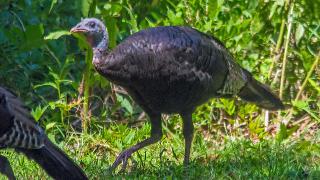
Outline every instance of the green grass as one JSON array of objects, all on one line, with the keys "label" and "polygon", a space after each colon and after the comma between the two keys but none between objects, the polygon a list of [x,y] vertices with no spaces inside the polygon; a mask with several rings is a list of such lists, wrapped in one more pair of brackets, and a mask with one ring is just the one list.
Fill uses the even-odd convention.
[{"label": "green grass", "polygon": [[[134,144],[138,141],[146,138],[151,127],[147,124],[141,128],[129,128],[124,125],[113,125],[108,129],[103,130],[96,134],[79,136],[74,134],[69,134],[68,138],[58,145],[64,148],[69,155],[83,167],[90,179],[201,179],[306,179],[315,179],[320,178],[320,146],[316,143],[317,139],[307,141],[302,139],[293,141],[289,140],[282,143],[277,143],[271,140],[263,140],[257,143],[241,138],[236,138],[228,136],[223,139],[208,138],[204,139],[201,131],[197,131],[193,145],[192,158],[190,166],[186,168],[182,165],[184,146],[180,132],[172,133],[167,129],[164,137],[161,142],[141,150],[133,156],[129,163],[126,173],[117,173],[111,174],[107,170],[121,150]],[[12,164],[18,179],[48,179],[47,175],[33,162],[22,156],[9,150],[0,152],[6,155]],[[314,138],[319,137],[315,135]]]}]

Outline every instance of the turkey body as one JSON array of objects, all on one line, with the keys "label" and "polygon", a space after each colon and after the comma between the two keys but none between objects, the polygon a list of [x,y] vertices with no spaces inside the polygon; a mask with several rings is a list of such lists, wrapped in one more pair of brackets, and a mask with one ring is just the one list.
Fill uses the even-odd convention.
[{"label": "turkey body", "polygon": [[[133,98],[139,104],[145,109],[163,113],[179,113],[183,111],[188,111],[203,103],[212,97],[228,97],[239,91],[244,86],[246,79],[245,75],[242,71],[237,73],[235,86],[228,91],[222,92],[229,73],[229,62],[232,58],[222,44],[218,41],[194,29],[186,27],[171,27],[160,27],[144,30],[132,35],[120,44],[106,57],[103,65],[97,64],[96,69],[108,79],[124,87]],[[235,67],[235,71],[240,69],[235,63],[231,62]]]},{"label": "turkey body", "polygon": [[196,107],[215,97],[228,97],[238,96],[242,99],[254,103],[263,108],[272,110],[281,109],[284,107],[280,99],[267,87],[253,78],[251,74],[236,63],[231,55],[221,42],[215,38],[189,27],[177,26],[165,26],[145,29],[131,35],[110,52],[107,51],[108,43],[108,35],[104,24],[100,20],[93,18],[86,18],[71,29],[71,33],[82,33],[87,38],[88,42],[93,48],[93,63],[97,71],[103,76],[112,82],[125,88],[131,96],[142,108],[148,114],[151,125],[151,136],[131,147],[121,152],[111,167],[111,169],[115,169],[122,161],[122,171],[126,168],[128,158],[135,152],[142,148],[148,146],[161,140],[162,134],[161,114],[165,113],[169,114],[173,113],[177,113],[181,115],[183,122],[183,134],[185,141],[185,147],[184,164],[189,165],[190,152],[193,137],[194,127],[192,121],[192,114]]},{"label": "turkey body", "polygon": [[[19,152],[32,159],[42,167],[49,175],[55,179],[59,179],[84,180],[88,178],[86,176],[79,166],[74,163],[64,152],[51,142],[42,129],[34,120],[28,109],[18,97],[10,91],[4,88],[0,87],[0,149],[5,148],[12,148],[16,151]],[[8,160],[4,156],[0,156],[0,172],[7,176],[10,180],[15,179],[14,173]]]}]

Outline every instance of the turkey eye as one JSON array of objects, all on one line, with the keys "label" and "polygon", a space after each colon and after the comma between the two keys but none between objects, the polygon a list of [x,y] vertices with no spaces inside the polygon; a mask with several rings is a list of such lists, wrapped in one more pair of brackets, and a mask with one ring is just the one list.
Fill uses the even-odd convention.
[{"label": "turkey eye", "polygon": [[93,28],[95,27],[95,23],[94,22],[90,22],[89,25],[92,29]]},{"label": "turkey eye", "polygon": [[0,104],[1,104],[5,103],[6,99],[5,100],[5,95],[4,94],[0,96]]}]

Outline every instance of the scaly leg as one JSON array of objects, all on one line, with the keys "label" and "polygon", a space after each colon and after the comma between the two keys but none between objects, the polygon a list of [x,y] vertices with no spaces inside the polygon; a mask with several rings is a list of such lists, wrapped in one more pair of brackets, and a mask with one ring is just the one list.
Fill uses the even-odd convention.
[{"label": "scaly leg", "polygon": [[0,173],[1,173],[8,177],[9,180],[16,180],[16,178],[15,177],[11,166],[10,163],[7,158],[1,155],[0,156]]},{"label": "scaly leg", "polygon": [[187,112],[189,113],[182,113],[180,114],[183,120],[183,133],[185,140],[185,147],[184,164],[185,166],[189,164],[190,154],[192,144],[194,128],[192,121],[192,112]]},{"label": "scaly leg", "polygon": [[113,164],[110,169],[113,170],[122,162],[122,170],[120,171],[124,171],[126,168],[128,158],[130,158],[132,154],[140,149],[152,144],[153,144],[161,140],[162,134],[161,118],[161,114],[154,114],[148,113],[149,116],[151,124],[151,136],[148,138],[125,150],[120,153]]}]

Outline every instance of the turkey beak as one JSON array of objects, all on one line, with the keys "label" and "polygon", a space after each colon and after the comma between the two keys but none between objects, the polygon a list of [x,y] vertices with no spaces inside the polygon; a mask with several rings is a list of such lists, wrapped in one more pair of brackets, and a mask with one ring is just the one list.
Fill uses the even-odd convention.
[{"label": "turkey beak", "polygon": [[70,31],[72,33],[83,33],[88,32],[88,30],[80,27],[78,26],[73,27]]}]

